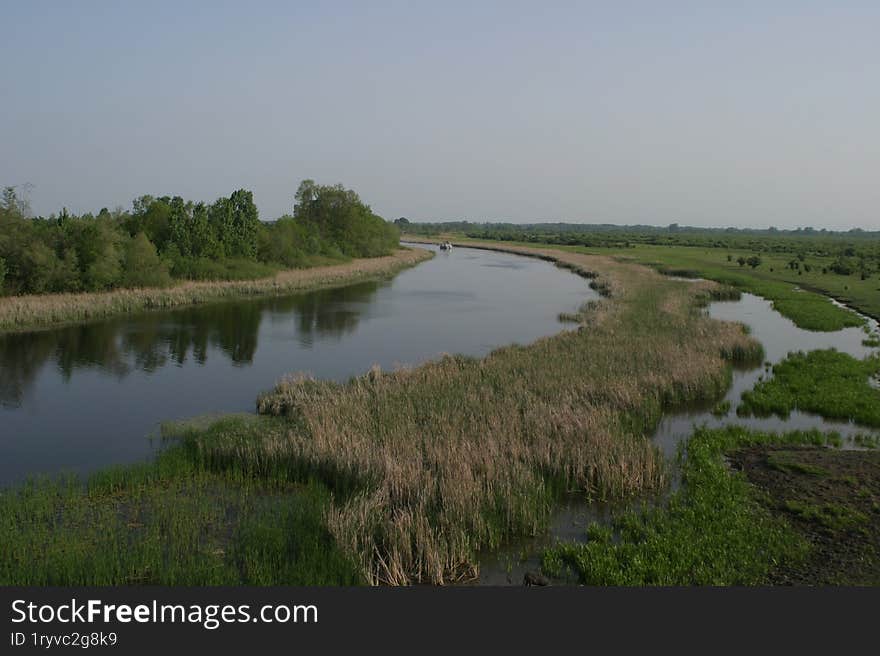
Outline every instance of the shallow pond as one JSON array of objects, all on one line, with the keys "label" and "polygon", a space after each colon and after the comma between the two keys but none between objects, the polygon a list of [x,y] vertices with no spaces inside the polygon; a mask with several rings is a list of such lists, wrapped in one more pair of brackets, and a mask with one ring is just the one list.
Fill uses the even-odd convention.
[{"label": "shallow pond", "polygon": [[162,421],[208,414],[254,410],[257,394],[287,373],[304,370],[320,378],[342,380],[365,372],[376,363],[385,368],[422,362],[446,352],[481,356],[504,344],[526,343],[561,330],[558,313],[573,311],[596,295],[581,278],[542,260],[488,251],[462,248],[443,253],[388,280],[286,297],[232,301],[126,317],[46,331],[0,336],[0,486],[34,475],[71,471],[80,473],[148,457],[155,447],[148,438]]}]

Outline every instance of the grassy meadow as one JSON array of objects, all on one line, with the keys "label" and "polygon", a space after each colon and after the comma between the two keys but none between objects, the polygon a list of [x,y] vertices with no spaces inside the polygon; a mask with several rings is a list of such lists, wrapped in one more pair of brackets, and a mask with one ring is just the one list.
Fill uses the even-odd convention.
[{"label": "grassy meadow", "polygon": [[[871,317],[880,318],[880,283],[876,276],[862,280],[859,275],[842,276],[827,272],[835,258],[807,255],[797,270],[787,267],[793,256],[789,253],[761,253],[758,267],[738,263],[740,257],[746,259],[752,255],[748,250],[724,247],[635,244],[629,247],[613,246],[604,247],[551,245],[545,247],[577,253],[609,256],[650,266],[670,276],[706,278],[771,300],[774,308],[801,328],[820,331],[834,331],[851,326],[860,326],[865,323],[855,314],[832,303],[830,297]],[[503,241],[498,246],[535,246],[531,243]],[[464,243],[475,241],[461,235],[443,236]],[[424,237],[403,237],[417,241]]]},{"label": "grassy meadow", "polygon": [[604,257],[542,249],[519,249],[526,254],[553,260],[589,279],[603,299],[584,306],[570,329],[528,345],[500,348],[483,359],[449,356],[416,368],[385,372],[376,369],[342,384],[291,377],[258,398],[259,418],[222,420],[208,428],[186,428],[156,462],[99,473],[83,481],[38,480],[0,492],[0,583],[296,583],[443,584],[478,576],[478,552],[545,529],[554,500],[572,489],[595,498],[623,497],[663,489],[668,471],[661,452],[646,438],[665,409],[696,400],[718,400],[728,386],[732,361],[761,362],[762,350],[741,325],[710,320],[699,308],[713,297],[732,294],[711,282],[687,283],[664,277],[652,269]]}]

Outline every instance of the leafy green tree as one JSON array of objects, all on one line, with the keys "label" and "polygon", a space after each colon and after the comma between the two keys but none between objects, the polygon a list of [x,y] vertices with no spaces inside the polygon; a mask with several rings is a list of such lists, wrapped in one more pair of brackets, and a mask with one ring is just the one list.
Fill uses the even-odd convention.
[{"label": "leafy green tree", "polygon": [[233,230],[233,208],[231,203],[228,198],[222,197],[216,200],[208,209],[208,218],[213,234],[216,235],[217,243],[217,257],[221,258],[231,254],[229,247]]},{"label": "leafy green tree", "polygon": [[196,257],[206,257],[216,259],[222,256],[222,249],[209,219],[209,211],[205,203],[199,202],[194,205],[192,209],[191,232],[191,241],[192,255]]},{"label": "leafy green tree", "polygon": [[25,293],[38,294],[54,291],[52,285],[55,274],[55,270],[58,265],[58,259],[54,251],[45,244],[38,241],[28,243],[28,248],[19,253],[18,270],[20,281],[20,291]]},{"label": "leafy green tree", "polygon": [[127,223],[129,234],[134,236],[139,232],[143,231],[149,239],[160,251],[164,249],[170,238],[170,231],[171,200],[168,196],[157,198],[148,195],[140,197],[133,202],[134,211]]},{"label": "leafy green tree", "polygon": [[227,237],[227,254],[231,256],[253,258],[256,254],[256,241],[259,222],[258,211],[253,201],[253,195],[251,191],[240,189],[232,193],[229,201],[231,208],[231,232]]},{"label": "leafy green tree", "polygon": [[399,242],[399,232],[397,226],[389,223],[373,213],[369,206],[363,203],[354,191],[346,189],[338,184],[333,186],[317,185],[311,180],[303,180],[296,194],[295,218],[316,230],[324,244],[325,252],[337,251],[349,257],[371,257],[389,253]]},{"label": "leafy green tree", "polygon": [[126,287],[161,287],[168,286],[171,281],[167,266],[158,255],[156,248],[143,231],[130,240],[126,247],[123,282]]},{"label": "leafy green tree", "polygon": [[749,266],[754,269],[761,265],[762,259],[758,256],[750,256],[746,261]]},{"label": "leafy green tree", "polygon": [[193,235],[190,211],[191,209],[180,196],[175,196],[171,201],[169,209],[169,237],[170,243],[176,245],[181,256],[186,257],[193,255],[192,239]]}]

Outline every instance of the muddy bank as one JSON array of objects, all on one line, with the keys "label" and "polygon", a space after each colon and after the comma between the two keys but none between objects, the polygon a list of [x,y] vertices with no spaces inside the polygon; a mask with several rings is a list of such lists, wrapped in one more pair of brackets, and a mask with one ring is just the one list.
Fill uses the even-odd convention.
[{"label": "muddy bank", "polygon": [[804,563],[775,570],[768,582],[779,585],[880,585],[880,451],[844,451],[815,447],[755,447],[735,452],[729,455],[731,467],[742,471],[749,481],[764,493],[761,500],[773,513],[783,516],[811,545],[810,555]]}]

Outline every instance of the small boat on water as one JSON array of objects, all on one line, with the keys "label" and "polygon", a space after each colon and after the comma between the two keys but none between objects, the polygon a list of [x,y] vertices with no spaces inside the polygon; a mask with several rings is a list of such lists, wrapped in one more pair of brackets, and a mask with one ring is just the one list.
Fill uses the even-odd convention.
[{"label": "small boat on water", "polygon": [[451,251],[453,247],[451,243],[448,241],[446,241],[439,244],[439,246],[440,250]]}]

